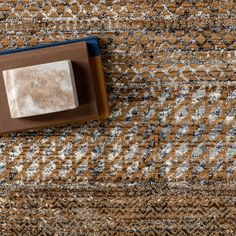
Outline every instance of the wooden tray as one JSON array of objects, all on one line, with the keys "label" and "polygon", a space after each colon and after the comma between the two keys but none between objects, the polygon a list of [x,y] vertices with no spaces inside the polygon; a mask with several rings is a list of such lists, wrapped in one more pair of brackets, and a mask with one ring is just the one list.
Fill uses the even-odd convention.
[{"label": "wooden tray", "polygon": [[[75,123],[80,121],[96,119],[107,118],[109,113],[108,110],[107,98],[104,81],[104,77],[101,64],[101,58],[97,48],[95,47],[94,42],[98,46],[98,42],[94,37],[89,39],[85,39],[85,42],[81,42],[81,40],[50,45],[46,45],[41,47],[31,48],[9,51],[5,52],[0,55],[0,133],[5,133],[24,130]],[[12,119],[10,116],[5,88],[3,80],[2,71],[3,70],[51,62],[61,60],[71,60],[73,67],[80,106],[77,108],[72,110],[37,116],[17,119]]]}]

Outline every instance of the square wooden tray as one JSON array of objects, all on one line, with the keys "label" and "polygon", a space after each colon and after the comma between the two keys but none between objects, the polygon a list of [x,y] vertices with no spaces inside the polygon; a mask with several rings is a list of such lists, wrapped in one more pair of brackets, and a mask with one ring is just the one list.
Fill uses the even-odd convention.
[{"label": "square wooden tray", "polygon": [[[105,89],[104,78],[102,71],[101,60],[100,56],[93,48],[89,48],[85,39],[85,42],[78,42],[74,41],[70,43],[61,44],[52,46],[51,45],[37,48],[30,50],[21,50],[13,52],[10,51],[4,55],[0,55],[0,133],[5,133],[30,129],[35,129],[44,127],[55,126],[66,124],[76,123],[80,121],[104,118],[108,117],[108,111],[107,98]],[[3,80],[2,71],[3,70],[39,64],[57,61],[61,60],[71,60],[75,76],[76,85],[80,106],[77,108],[72,110],[37,116],[17,119],[11,119],[10,112],[8,106],[7,97]]]}]

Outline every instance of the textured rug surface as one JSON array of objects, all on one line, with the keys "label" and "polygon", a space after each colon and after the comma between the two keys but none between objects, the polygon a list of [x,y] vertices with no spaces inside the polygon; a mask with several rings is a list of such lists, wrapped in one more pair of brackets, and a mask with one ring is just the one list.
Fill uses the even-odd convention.
[{"label": "textured rug surface", "polygon": [[89,1],[75,0],[56,0],[46,1],[38,0],[6,1],[0,0],[0,49],[20,47],[95,35],[101,39],[102,53],[111,113],[109,119],[102,121],[96,121],[58,128],[52,128],[0,136],[0,235],[194,235],[236,235],[236,63],[236,3],[232,0],[212,1],[208,0],[200,1],[155,1],[93,0]]}]

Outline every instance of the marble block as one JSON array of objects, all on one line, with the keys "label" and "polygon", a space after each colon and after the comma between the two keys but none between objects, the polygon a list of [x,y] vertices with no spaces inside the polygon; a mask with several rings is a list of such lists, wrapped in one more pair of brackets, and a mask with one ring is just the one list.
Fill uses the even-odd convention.
[{"label": "marble block", "polygon": [[45,114],[62,111],[73,109],[79,106],[76,89],[74,76],[71,61],[67,60],[54,62],[7,70],[3,71],[3,75],[11,117],[12,118],[19,118]]}]

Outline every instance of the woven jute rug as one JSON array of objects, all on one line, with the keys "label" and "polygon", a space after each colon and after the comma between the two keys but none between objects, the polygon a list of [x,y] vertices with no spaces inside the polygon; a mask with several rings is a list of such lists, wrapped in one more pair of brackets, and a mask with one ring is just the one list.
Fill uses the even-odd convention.
[{"label": "woven jute rug", "polygon": [[87,122],[70,126],[18,133],[0,136],[0,235],[236,235],[236,52],[236,4],[234,0],[214,1],[209,0],[199,1],[112,0],[53,0],[49,1],[35,0],[0,0],[0,45],[2,49],[28,46],[94,35],[101,39],[102,54],[111,114],[108,120]]}]

